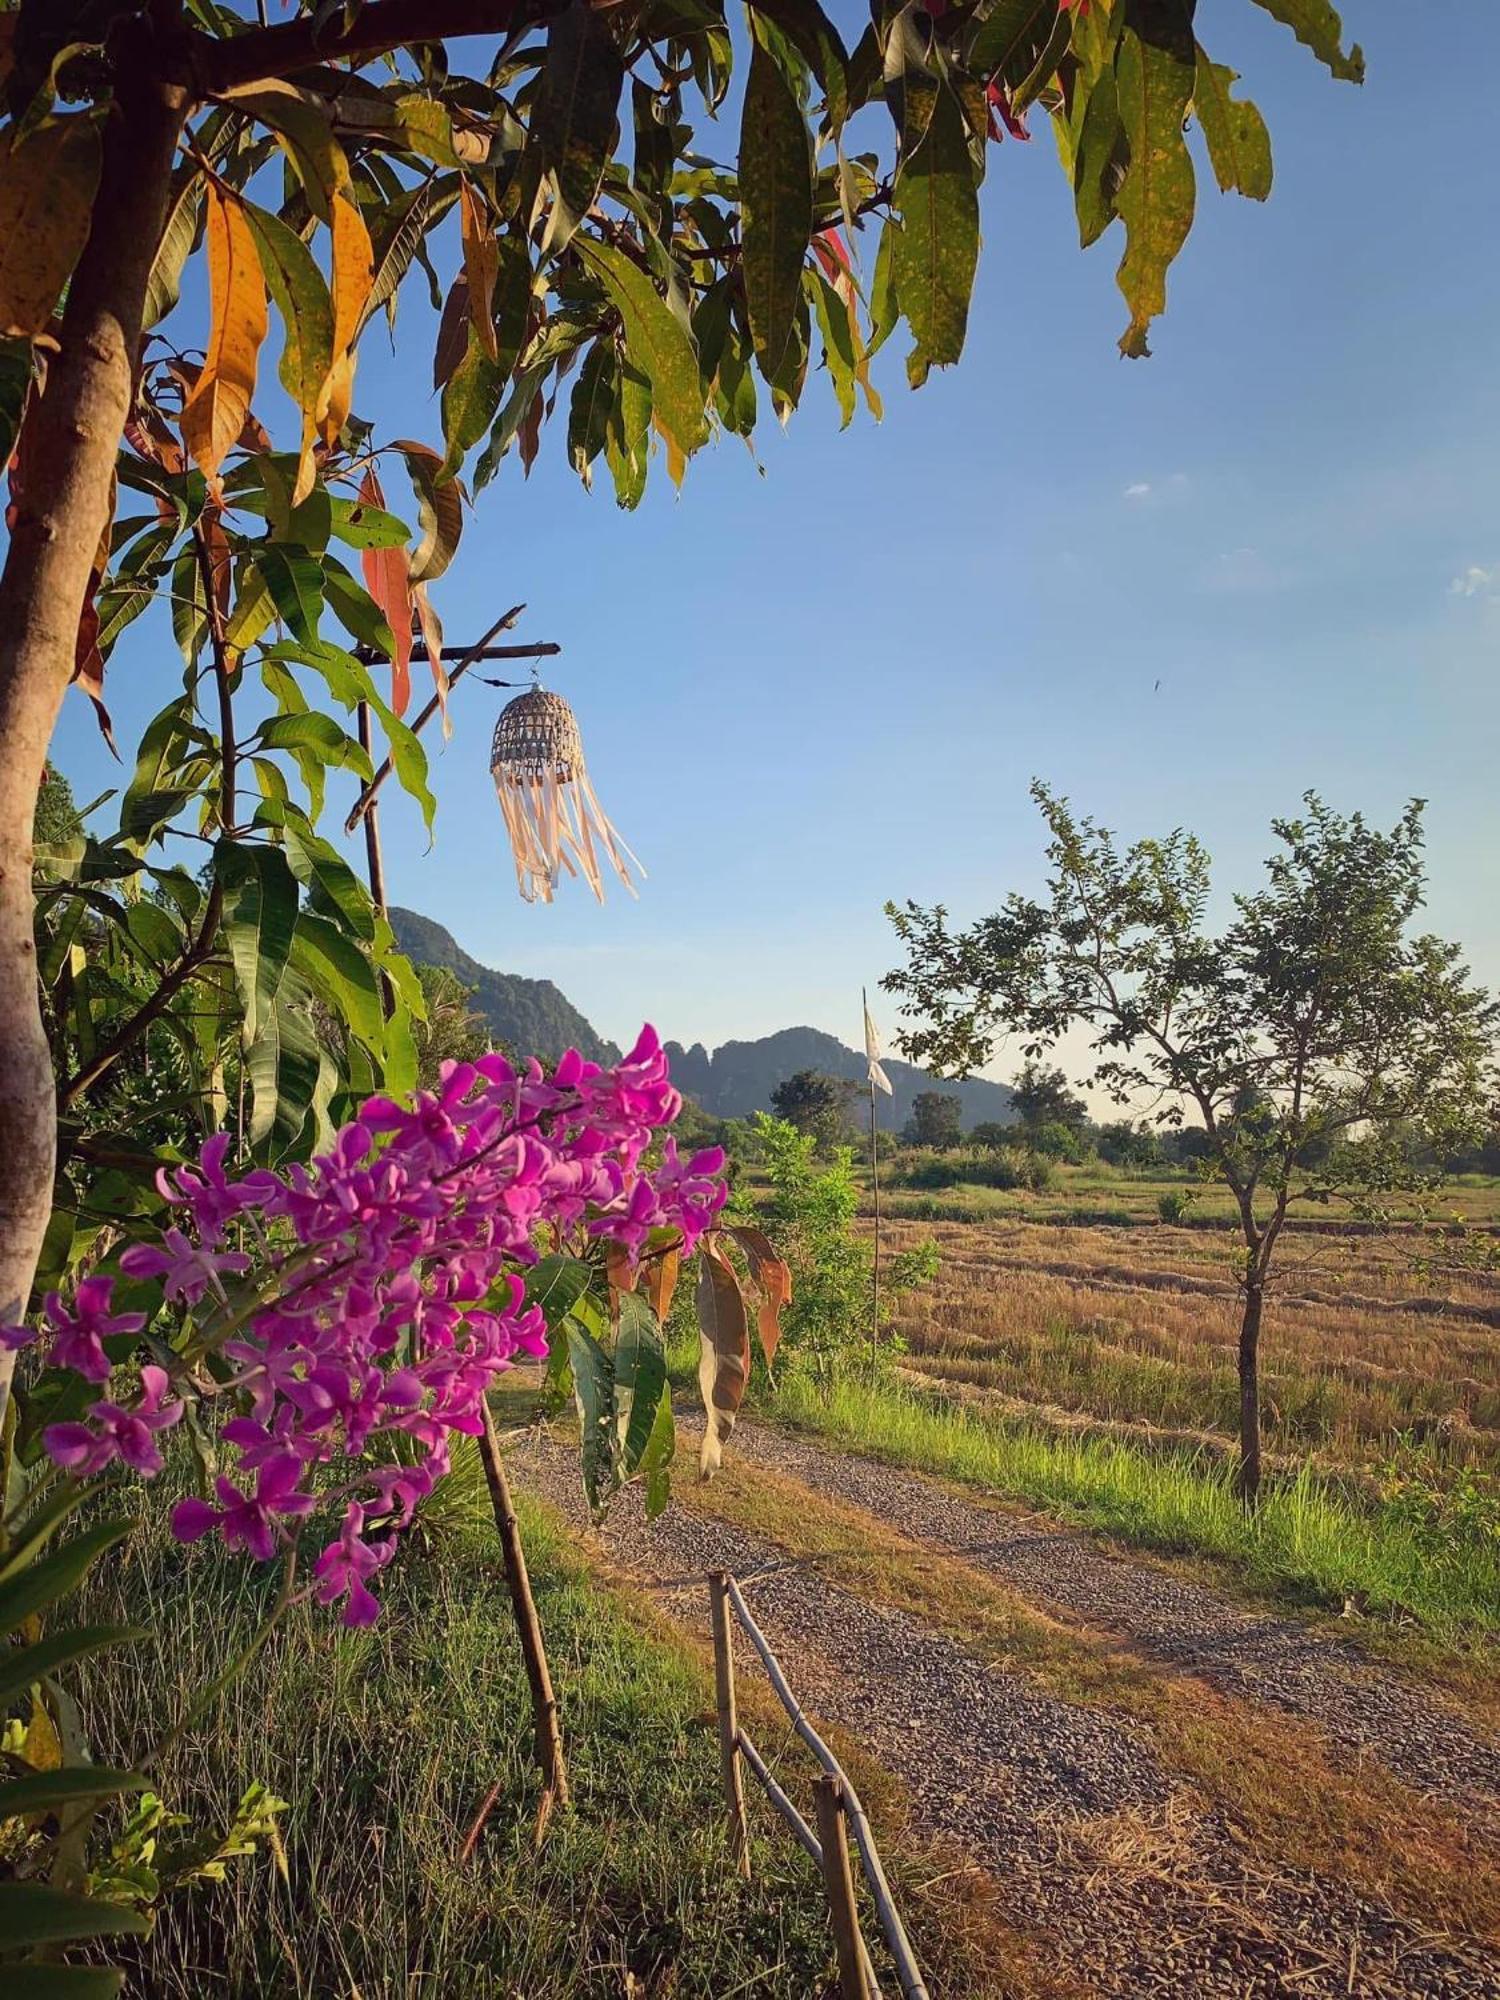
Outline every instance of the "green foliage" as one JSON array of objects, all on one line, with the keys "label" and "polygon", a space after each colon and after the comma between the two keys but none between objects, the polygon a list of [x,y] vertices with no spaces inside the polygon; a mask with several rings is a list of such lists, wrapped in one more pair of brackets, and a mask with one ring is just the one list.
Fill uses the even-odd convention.
[{"label": "green foliage", "polygon": [[[873,1302],[873,1252],[870,1239],[854,1227],[861,1200],[850,1147],[837,1148],[826,1162],[817,1160],[815,1139],[784,1122],[757,1113],[754,1126],[760,1159],[771,1192],[758,1206],[758,1216],[793,1273],[792,1299],[783,1316],[784,1354],[826,1379],[848,1358],[869,1353]],[[936,1275],[935,1251],[921,1245],[906,1262],[894,1258],[881,1275],[881,1333],[885,1334],[902,1293]]]},{"label": "green foliage", "polygon": [[418,1084],[425,1089],[436,1089],[443,1062],[470,1062],[495,1046],[488,1025],[470,1004],[474,994],[451,972],[422,964],[416,968],[423,996],[425,1019],[415,1028],[414,1041]]},{"label": "green foliage", "polygon": [[962,1103],[957,1096],[934,1091],[917,1093],[913,1106],[913,1115],[902,1135],[904,1142],[909,1145],[941,1150],[957,1146],[962,1138]]},{"label": "green foliage", "polygon": [[820,1151],[827,1153],[848,1140],[855,1085],[817,1070],[801,1069],[777,1084],[771,1093],[771,1102],[776,1118],[795,1127],[799,1132],[814,1138]]},{"label": "green foliage", "polygon": [[1190,1188],[1165,1190],[1158,1196],[1158,1214],[1161,1221],[1166,1224],[1177,1225],[1186,1220],[1194,1204],[1196,1192]]},{"label": "green foliage", "polygon": [[941,1153],[921,1152],[914,1155],[899,1155],[890,1163],[890,1181],[897,1186],[929,1191],[962,1186],[1041,1192],[1051,1184],[1053,1173],[1051,1161],[1044,1155],[1021,1147],[972,1146]]},{"label": "green foliage", "polygon": [[82,827],[71,786],[65,776],[49,763],[45,769],[33,822],[33,839],[38,848],[61,848],[73,843],[81,834]]}]

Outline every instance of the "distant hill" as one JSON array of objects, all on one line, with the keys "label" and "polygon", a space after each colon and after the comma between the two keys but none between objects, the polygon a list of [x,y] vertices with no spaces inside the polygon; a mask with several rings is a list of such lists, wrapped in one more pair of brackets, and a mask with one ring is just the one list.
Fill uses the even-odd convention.
[{"label": "distant hill", "polygon": [[[832,1036],[809,1027],[795,1027],[750,1042],[732,1041],[722,1044],[711,1056],[701,1043],[687,1049],[675,1042],[666,1043],[674,1083],[713,1116],[736,1117],[771,1108],[771,1092],[798,1070],[811,1069],[864,1084],[867,1072],[866,1058]],[[884,1066],[894,1088],[893,1097],[878,1096],[878,1124],[896,1132],[909,1121],[917,1093],[934,1089],[961,1098],[964,1129],[985,1121],[1008,1122],[1013,1119],[1010,1091],[982,1078],[953,1083],[933,1078],[912,1064],[887,1057]]]},{"label": "distant hill", "polygon": [[401,950],[416,963],[447,969],[474,991],[473,1007],[486,1021],[498,1041],[522,1055],[553,1058],[574,1047],[589,1060],[610,1064],[620,1061],[621,1050],[599,1035],[554,983],[489,969],[466,953],[443,926],[419,913],[393,906],[388,913]]}]

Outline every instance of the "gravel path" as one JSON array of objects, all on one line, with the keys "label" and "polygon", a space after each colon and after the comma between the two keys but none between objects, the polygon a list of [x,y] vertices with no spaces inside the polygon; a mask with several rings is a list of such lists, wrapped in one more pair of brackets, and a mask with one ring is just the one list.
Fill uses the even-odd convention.
[{"label": "gravel path", "polygon": [[[1050,1966],[1086,1993],[1157,2000],[1273,2000],[1358,1995],[1373,2000],[1500,2000],[1500,1973],[1478,1947],[1428,1935],[1339,1884],[1264,1868],[1247,1852],[1227,1822],[1159,1765],[1144,1738],[1119,1719],[1056,1700],[1020,1677],[996,1670],[909,1615],[867,1603],[751,1533],[677,1505],[648,1527],[633,1490],[621,1498],[600,1536],[606,1551],[694,1629],[707,1632],[706,1570],[722,1566],[735,1572],[794,1686],[813,1714],[844,1727],[906,1785],[920,1826],[956,1839],[996,1877],[1008,1918],[1037,1932]],[[574,1458],[564,1446],[518,1452],[515,1477],[585,1524]],[[770,1464],[784,1440],[756,1431],[752,1450]],[[834,1489],[836,1461],[819,1458],[818,1485]],[[740,1646],[741,1671],[760,1673],[752,1651]]]},{"label": "gravel path", "polygon": [[1253,1696],[1314,1722],[1359,1760],[1377,1762],[1410,1785],[1467,1811],[1500,1812],[1500,1749],[1479,1739],[1465,1717],[1437,1691],[1408,1683],[1339,1641],[1300,1623],[1246,1611],[1191,1580],[1105,1549],[1089,1538],[995,1509],[918,1474],[745,1422],[735,1429],[736,1452],[870,1511],[913,1540],[929,1542],[1012,1585],[1035,1604],[1053,1607],[1122,1637],[1133,1649],[1155,1661],[1191,1672],[1231,1693]]}]

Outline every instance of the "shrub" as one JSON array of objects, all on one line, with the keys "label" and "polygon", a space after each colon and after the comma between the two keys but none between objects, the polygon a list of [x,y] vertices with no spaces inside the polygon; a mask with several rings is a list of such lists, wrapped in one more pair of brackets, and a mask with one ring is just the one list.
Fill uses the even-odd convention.
[{"label": "shrub", "polygon": [[1052,1183],[1053,1163],[1043,1156],[1020,1148],[994,1149],[982,1146],[936,1155],[925,1155],[898,1163],[893,1177],[898,1185],[925,1190],[940,1190],[967,1185],[1003,1190],[1041,1191]]},{"label": "shrub", "polygon": [[1158,1198],[1158,1214],[1163,1223],[1180,1224],[1187,1218],[1196,1200],[1196,1191],[1191,1187],[1165,1190]]}]

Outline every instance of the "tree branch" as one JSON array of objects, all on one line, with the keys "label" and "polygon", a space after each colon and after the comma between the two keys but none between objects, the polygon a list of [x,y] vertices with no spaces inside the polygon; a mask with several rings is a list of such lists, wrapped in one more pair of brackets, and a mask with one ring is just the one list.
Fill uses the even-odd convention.
[{"label": "tree branch", "polygon": [[544,20],[558,10],[557,0],[372,0],[342,26],[320,29],[310,15],[224,39],[194,29],[185,38],[188,80],[202,97],[259,81],[287,77],[313,66],[349,60],[359,62],[413,43],[443,41],[460,36],[506,34]]}]

